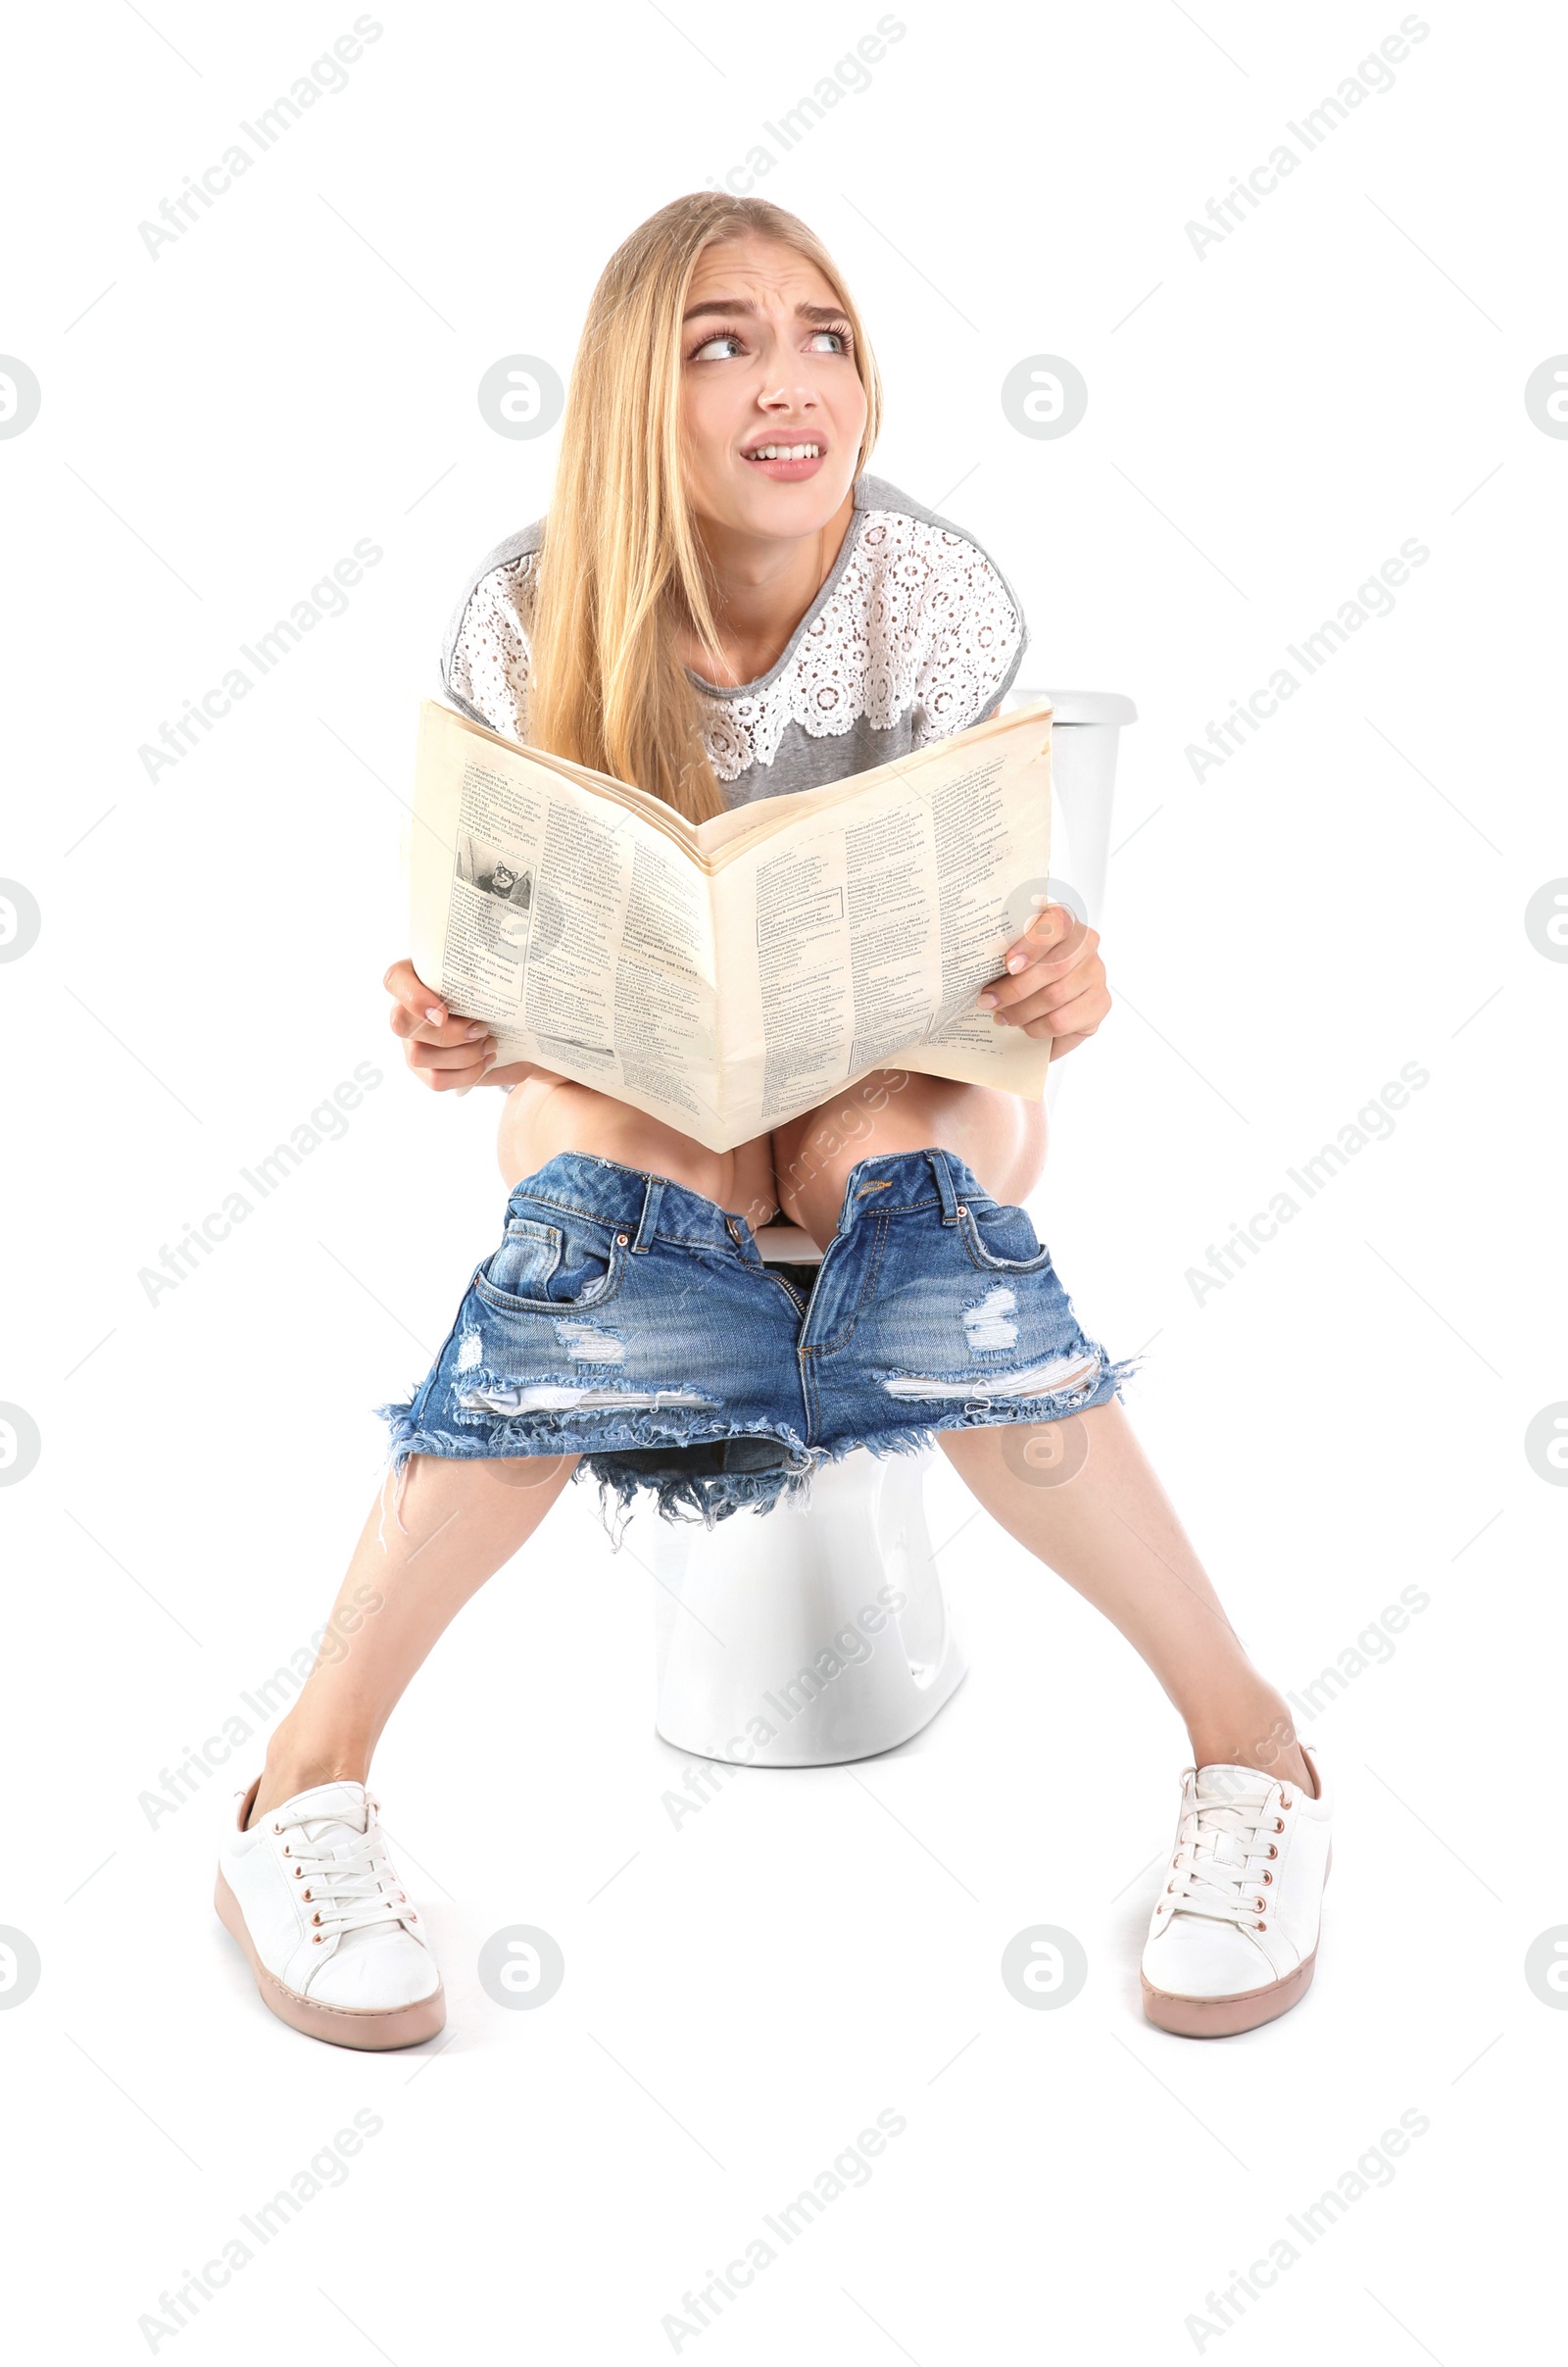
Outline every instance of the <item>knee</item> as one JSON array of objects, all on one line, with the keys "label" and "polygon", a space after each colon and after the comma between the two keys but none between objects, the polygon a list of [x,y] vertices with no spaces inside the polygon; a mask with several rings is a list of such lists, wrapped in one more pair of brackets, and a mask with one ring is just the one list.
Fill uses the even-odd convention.
[{"label": "knee", "polygon": [[925,1083],[901,1070],[871,1072],[838,1097],[774,1134],[774,1166],[779,1198],[786,1213],[812,1231],[825,1216],[830,1233],[837,1222],[847,1176],[859,1161],[876,1155],[920,1148],[937,1139],[919,1092],[907,1088]]},{"label": "knee", "polygon": [[1004,1205],[1023,1201],[1038,1183],[1045,1164],[1048,1136],[1047,1107],[994,1089],[902,1071],[877,1071],[812,1114],[776,1165],[781,1197],[791,1189],[820,1200],[831,1195],[835,1223],[849,1174],[859,1161],[880,1155],[943,1149],[963,1159],[986,1191]]},{"label": "knee", "polygon": [[651,1116],[597,1090],[542,1073],[540,1082],[529,1080],[509,1094],[498,1142],[498,1160],[511,1188],[557,1156],[573,1153],[600,1157],[684,1186],[722,1203],[732,1178],[733,1154],[715,1154]]},{"label": "knee", "polygon": [[858,1162],[876,1153],[908,1147],[880,1138],[870,1122],[856,1123],[857,1112],[837,1108],[813,1114],[814,1124],[775,1168],[776,1194],[786,1215],[805,1227],[818,1242],[825,1242],[836,1229],[849,1175]]}]

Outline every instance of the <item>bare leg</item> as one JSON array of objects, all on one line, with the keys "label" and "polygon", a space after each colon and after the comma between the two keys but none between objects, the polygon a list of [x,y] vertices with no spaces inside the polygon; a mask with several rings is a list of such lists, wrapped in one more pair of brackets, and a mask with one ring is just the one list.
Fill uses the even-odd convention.
[{"label": "bare leg", "polygon": [[[1284,1698],[1253,1668],[1119,1403],[1111,1402],[1062,1423],[939,1432],[937,1440],[963,1480],[991,1516],[1111,1620],[1145,1660],[1187,1724],[1196,1765],[1238,1762],[1298,1782],[1309,1798],[1315,1791]],[[1055,1467],[1070,1472],[1082,1446],[1088,1453],[1073,1476],[1046,1485],[1019,1451],[1030,1437],[1052,1430],[1081,1434]]]},{"label": "bare leg", "polygon": [[321,1783],[341,1779],[366,1782],[375,1745],[393,1709],[438,1638],[466,1602],[528,1541],[571,1476],[577,1456],[456,1460],[421,1455],[411,1458],[401,1505],[404,1529],[373,1504],[340,1590],[317,1665],[271,1739],[250,1823],[275,1803]]},{"label": "bare leg", "polygon": [[[940,1431],[937,1438],[967,1486],[997,1521],[1112,1620],[1145,1659],[1187,1723],[1197,1765],[1236,1761],[1288,1777],[1315,1793],[1284,1698],[1253,1669],[1120,1405],[1113,1402],[1063,1423]],[[848,1175],[860,1159],[936,1145],[961,1156],[988,1191],[1006,1204],[1023,1199],[1038,1179],[1045,1153],[1044,1109],[1007,1095],[899,1071],[885,1071],[773,1135],[775,1170],[783,1209],[824,1247],[836,1229]],[[1031,1436],[1076,1430],[1089,1452],[1071,1478],[1047,1486],[1021,1451]],[[1055,1465],[1070,1470],[1075,1454]]]},{"label": "bare leg", "polygon": [[[442,1632],[466,1602],[525,1545],[570,1477],[578,1456],[462,1459],[412,1456],[400,1508],[406,1536],[373,1505],[346,1574],[317,1666],[270,1741],[251,1823],[276,1802],[322,1782],[342,1778],[365,1782],[376,1743],[394,1707]],[[761,1223],[774,1208],[769,1138],[716,1155],[642,1113],[590,1089],[543,1075],[513,1088],[505,1106],[498,1154],[506,1181],[513,1185],[561,1151],[588,1152],[671,1178]]]}]

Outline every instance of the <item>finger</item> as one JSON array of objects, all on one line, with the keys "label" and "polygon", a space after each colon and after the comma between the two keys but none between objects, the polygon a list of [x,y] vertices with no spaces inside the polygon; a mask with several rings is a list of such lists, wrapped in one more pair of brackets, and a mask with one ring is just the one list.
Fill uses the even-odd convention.
[{"label": "finger", "polygon": [[436,1092],[449,1092],[466,1088],[482,1083],[495,1064],[493,1056],[488,1056],[478,1063],[470,1061],[466,1066],[416,1071],[420,1081],[429,1089]]},{"label": "finger", "polygon": [[1035,972],[1027,973],[1024,982],[1029,991],[1008,1006],[995,1011],[992,1016],[999,1025],[1018,1025],[1061,1009],[1082,997],[1102,995],[1108,1006],[1103,967],[1098,962],[1080,965],[1064,978],[1038,985],[1034,984]]},{"label": "finger", "polygon": [[1041,964],[1022,972],[1015,980],[1003,982],[980,997],[981,1008],[991,1008],[995,1018],[1004,1023],[1014,1020],[1034,1003],[1041,1009],[1052,1008],[1105,981],[1105,967],[1096,952],[1088,950],[1073,963],[1061,965]]},{"label": "finger", "polygon": [[498,1051],[497,1038],[487,1034],[475,1042],[445,1046],[411,1040],[405,1047],[405,1058],[411,1067],[421,1070],[446,1070],[471,1066],[493,1056]]},{"label": "finger", "polygon": [[406,1059],[410,1067],[421,1072],[450,1072],[454,1070],[469,1070],[495,1059],[499,1048],[495,1036],[485,1036],[477,1042],[445,1047],[412,1040],[406,1047]]},{"label": "finger", "polygon": [[1100,941],[1096,931],[1069,915],[1072,925],[1066,935],[1054,937],[1043,950],[1035,950],[1038,942],[1031,937],[1020,941],[1007,958],[1015,965],[1013,970],[988,982],[978,997],[980,1009],[1012,1003],[1046,981],[1063,978],[1096,955]]},{"label": "finger", "polygon": [[484,1023],[456,1013],[439,1026],[422,1020],[416,1011],[401,1004],[394,1004],[388,1017],[392,1031],[402,1039],[441,1045],[470,1044],[477,1042],[490,1032]]},{"label": "finger", "polygon": [[1086,926],[1068,907],[1045,902],[1022,934],[1008,950],[1004,962],[1004,972],[1010,972],[1065,944]]},{"label": "finger", "polygon": [[1023,1032],[1033,1037],[1092,1034],[1110,1010],[1109,994],[1082,996],[1040,1018],[1024,1023]]},{"label": "finger", "polygon": [[1001,1026],[1033,1029],[1038,1021],[1048,1021],[1053,1031],[1066,1032],[1065,1011],[1091,1009],[1103,1017],[1111,1006],[1111,999],[1102,979],[1080,979],[1050,989],[1011,1011],[993,1013],[994,1020]]},{"label": "finger", "polygon": [[439,1024],[449,1018],[450,1011],[445,999],[418,977],[411,960],[405,959],[391,964],[384,976],[383,985],[399,1005],[407,1008],[418,1021]]},{"label": "finger", "polygon": [[421,1080],[430,1090],[438,1092],[454,1092],[482,1084],[495,1063],[491,1059],[476,1067],[421,1073]]}]

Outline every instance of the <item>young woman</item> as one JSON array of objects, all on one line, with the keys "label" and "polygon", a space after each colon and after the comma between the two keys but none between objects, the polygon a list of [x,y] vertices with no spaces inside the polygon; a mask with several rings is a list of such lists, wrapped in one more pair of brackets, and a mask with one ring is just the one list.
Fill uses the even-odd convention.
[{"label": "young woman", "polygon": [[[410,1680],[462,1603],[527,1543],[580,1464],[624,1504],[649,1489],[667,1516],[768,1506],[825,1456],[937,1441],[991,1516],[1115,1622],[1166,1690],[1192,1740],[1175,1844],[1142,1961],[1145,2012],[1168,2030],[1211,2036],[1250,2028],[1293,2006],[1311,1980],[1329,1844],[1329,1799],[1277,1692],[1250,1664],[1120,1406],[1120,1367],[1084,1332],[1023,1208],[1045,1162],[1045,1109],[989,1089],[889,1070],[730,1153],[714,1154],[620,1102],[535,1065],[498,1069],[485,1028],[455,1013],[402,961],[386,978],[413,1072],[437,1092],[487,1080],[506,1089],[498,1153],[511,1194],[505,1239],[474,1274],[438,1363],[406,1405],[393,1406],[394,1504],[372,1506],[332,1615],[330,1645],[273,1737],[222,1851],[217,1900],[271,2009],[302,2032],[362,2048],[414,2044],[443,2026],[443,1991],[422,1924],[394,1873],[366,1785],[376,1741]],[[856,773],[983,719],[1015,678],[1026,631],[1011,586],[969,536],[863,471],[881,418],[880,384],[860,321],[829,257],[807,225],[763,201],[700,193],[669,204],[626,240],[599,280],[575,363],[549,517],[488,557],[458,607],[442,669],[453,702],[491,727],[640,784],[693,817]],[[1095,932],[1048,906],[981,999],[998,1023],[1052,1037],[1057,1060],[1092,1036],[1109,1007]],[[754,1234],[780,1211],[825,1249],[818,1271],[765,1269]],[[1071,1480],[1040,1485],[1042,1459]]]}]

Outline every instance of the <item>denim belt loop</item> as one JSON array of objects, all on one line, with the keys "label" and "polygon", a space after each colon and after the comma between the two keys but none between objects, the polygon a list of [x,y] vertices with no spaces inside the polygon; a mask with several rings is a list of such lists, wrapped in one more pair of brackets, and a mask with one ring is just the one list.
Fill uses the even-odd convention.
[{"label": "denim belt loop", "polygon": [[636,1234],[631,1246],[633,1254],[644,1253],[652,1248],[660,1209],[664,1190],[664,1178],[650,1175],[647,1179],[642,1214]]},{"label": "denim belt loop", "polygon": [[941,1201],[943,1225],[951,1227],[958,1221],[959,1204],[951,1169],[949,1154],[938,1148],[929,1148],[926,1154]]}]

